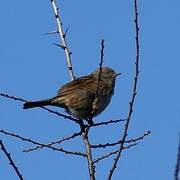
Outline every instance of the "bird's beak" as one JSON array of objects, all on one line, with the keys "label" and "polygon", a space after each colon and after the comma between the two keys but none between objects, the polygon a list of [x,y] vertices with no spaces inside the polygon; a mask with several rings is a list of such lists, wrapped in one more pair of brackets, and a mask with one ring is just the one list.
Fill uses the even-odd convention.
[{"label": "bird's beak", "polygon": [[116,77],[122,74],[123,73],[115,73],[115,77]]}]

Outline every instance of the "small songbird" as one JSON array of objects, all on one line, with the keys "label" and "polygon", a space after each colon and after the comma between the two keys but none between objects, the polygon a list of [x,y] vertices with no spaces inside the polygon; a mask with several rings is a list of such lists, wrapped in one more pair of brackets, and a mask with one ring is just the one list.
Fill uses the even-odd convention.
[{"label": "small songbird", "polygon": [[55,97],[39,101],[29,102],[24,103],[24,109],[28,109],[29,108],[46,106],[48,105],[60,107],[65,109],[67,113],[80,120],[84,119],[92,123],[92,118],[97,115],[101,113],[108,105],[114,92],[115,82],[117,76],[121,74],[122,73],[117,73],[112,69],[108,67],[102,67],[100,71],[100,68],[96,69],[92,74],[78,78],[62,86]]}]

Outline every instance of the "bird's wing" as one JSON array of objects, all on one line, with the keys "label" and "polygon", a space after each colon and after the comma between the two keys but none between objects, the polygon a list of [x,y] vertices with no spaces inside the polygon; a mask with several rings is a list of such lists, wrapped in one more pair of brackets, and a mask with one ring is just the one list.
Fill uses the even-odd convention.
[{"label": "bird's wing", "polygon": [[67,95],[66,99],[65,97],[64,100],[64,104],[68,107],[70,107],[74,109],[79,110],[85,109],[90,110],[92,109],[92,105],[95,98],[95,94],[90,91],[85,90],[81,89],[81,90],[74,91],[74,93],[72,94]]},{"label": "bird's wing", "polygon": [[90,89],[91,85],[92,87],[91,83],[92,84],[94,80],[91,76],[86,76],[76,79],[75,80],[68,83],[61,87],[57,93],[57,96],[65,96],[65,95],[73,93],[75,91],[81,90],[85,90]]}]

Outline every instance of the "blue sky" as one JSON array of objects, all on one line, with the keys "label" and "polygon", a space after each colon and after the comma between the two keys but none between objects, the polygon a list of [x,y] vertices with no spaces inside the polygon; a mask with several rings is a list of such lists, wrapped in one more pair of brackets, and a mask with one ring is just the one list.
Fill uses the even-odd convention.
[{"label": "blue sky", "polygon": [[[141,135],[148,130],[152,131],[151,135],[143,140],[136,146],[124,152],[114,176],[114,180],[124,179],[129,180],[133,179],[142,180],[162,179],[166,180],[173,179],[178,143],[178,134],[180,130],[180,88],[179,81],[180,73],[179,69],[180,65],[179,57],[180,27],[179,21],[180,17],[180,2],[176,0],[157,0],[145,1],[139,0],[140,52],[140,77],[138,87],[138,92],[133,115],[129,130],[129,137],[135,137]],[[0,91],[29,100],[36,100],[54,96],[59,87],[70,80],[67,70],[64,52],[59,48],[51,44],[59,42],[59,37],[55,35],[48,36],[43,34],[56,29],[56,24],[51,5],[49,1],[24,1],[2,1],[0,8],[0,20],[1,24],[0,35]],[[109,66],[123,74],[116,82],[115,93],[109,106],[101,115],[94,119],[98,122],[111,119],[126,118],[128,110],[134,73],[135,51],[135,34],[133,1],[97,1],[93,0],[88,2],[83,0],[73,1],[57,1],[60,6],[64,27],[70,26],[67,37],[68,43],[72,53],[74,71],[77,76],[87,75],[98,67],[100,56],[100,39],[105,38],[105,50],[104,65]],[[86,180],[88,172],[86,162],[81,158],[66,155],[49,150],[43,150],[30,153],[24,153],[20,151],[32,145],[6,136],[0,135],[24,177],[29,180],[44,179],[79,179]],[[22,110],[22,103],[0,97],[0,128],[12,132],[31,138],[44,143],[64,137],[78,131],[78,126],[69,121],[46,112],[40,109]],[[123,131],[123,123],[95,129],[91,132],[90,137],[93,143],[101,143],[117,139]],[[11,180],[17,179],[4,154],[0,151],[0,178]],[[109,168],[112,163],[112,157],[98,164],[97,169],[97,179],[105,179]],[[75,150],[84,150],[81,138],[63,144],[64,148]],[[99,154],[105,150],[98,150]]]}]

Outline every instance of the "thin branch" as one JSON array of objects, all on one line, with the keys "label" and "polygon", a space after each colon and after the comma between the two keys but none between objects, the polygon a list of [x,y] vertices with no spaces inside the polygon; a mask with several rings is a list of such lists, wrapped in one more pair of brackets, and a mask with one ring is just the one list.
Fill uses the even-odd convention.
[{"label": "thin branch", "polygon": [[[61,152],[66,153],[64,154],[76,155],[84,157],[86,157],[86,155],[80,152],[74,152],[66,150],[65,150],[62,148],[57,148],[53,146],[51,146],[37,142],[33,140],[23,137],[17,134],[12,133],[2,130],[0,130],[0,133],[2,133],[9,136],[14,137],[23,141],[31,143],[35,145],[42,146],[43,146],[50,149]],[[23,151],[26,152],[31,152],[29,151]]]},{"label": "thin branch", "polygon": [[[123,140],[118,141],[114,143],[99,144],[97,145],[91,145],[91,148],[104,148],[114,146],[119,144],[123,142],[122,141]],[[138,141],[143,139],[144,137],[149,135],[151,132],[149,131],[145,133],[141,136],[133,139],[125,140],[124,143],[130,143],[134,142],[134,143]]]},{"label": "thin branch", "polygon": [[98,95],[99,86],[100,84],[100,80],[102,68],[103,61],[104,55],[104,40],[102,40],[101,43],[101,54],[100,58],[99,69],[100,69],[98,78],[96,91],[96,95]]},{"label": "thin branch", "polygon": [[0,92],[0,96],[7,98],[12,99],[16,101],[24,102],[28,102],[28,101],[23,99],[19,97],[11,96],[7,94],[1,93]]},{"label": "thin branch", "polygon": [[[73,121],[79,124],[79,120],[76,119],[68,115],[63,114],[56,111],[54,111],[48,108],[44,107],[38,107],[45,110],[49,112],[50,113],[57,114],[55,115],[60,116],[66,119],[72,120]],[[28,102],[28,101],[19,97],[11,96],[7,94],[1,93],[0,92],[0,96],[11,99],[17,101],[24,102]]]},{"label": "thin branch", "polygon": [[175,169],[174,178],[175,180],[179,180],[178,175],[179,175],[180,167],[180,132],[179,134],[179,143],[177,157],[177,161]]},{"label": "thin branch", "polygon": [[88,137],[89,128],[86,128],[84,132],[82,132],[82,134],[84,142],[86,149],[86,156],[88,161],[88,165],[89,173],[90,180],[95,180],[95,167],[93,162],[91,149]]},{"label": "thin branch", "polygon": [[113,155],[117,153],[119,151],[117,150],[115,151],[113,151],[105,155],[103,155],[100,157],[94,160],[94,164],[99,162],[100,161]]},{"label": "thin branch", "polygon": [[[66,141],[74,138],[81,135],[83,133],[81,131],[77,133],[75,133],[72,135],[64,138],[60,140],[51,142],[45,145],[50,146],[57,144],[59,144]],[[28,152],[31,151],[32,153],[32,151],[44,148],[45,146],[40,145],[42,146],[37,145],[39,146],[36,146],[36,147],[23,150],[24,152]]]},{"label": "thin branch", "polygon": [[[105,155],[102,155],[102,156],[98,158],[93,161],[95,165],[96,162],[97,163],[102,160],[109,157],[114,154],[117,154],[118,152],[118,150],[111,152]],[[123,150],[128,149],[132,147],[137,145],[137,143],[132,143],[134,144],[131,144],[125,147],[123,147]]]},{"label": "thin branch", "polygon": [[15,164],[15,163],[12,159],[10,153],[8,153],[1,139],[0,142],[1,149],[4,153],[8,159],[9,160],[9,164],[12,166],[16,173],[19,179],[22,180],[24,179],[20,172],[19,172],[18,168]]},{"label": "thin branch", "polygon": [[58,31],[60,35],[60,39],[62,43],[62,45],[64,48],[65,54],[66,56],[68,69],[70,74],[71,80],[74,80],[75,78],[73,71],[71,60],[71,54],[72,54],[69,49],[66,41],[66,33],[64,33],[62,25],[61,17],[60,14],[59,9],[56,4],[57,4],[56,1],[57,0],[51,0],[51,1],[55,15],[56,21],[57,21]]},{"label": "thin branch", "polygon": [[138,19],[138,15],[137,0],[134,0],[134,9],[135,17],[134,21],[135,25],[135,29],[136,37],[135,36],[136,42],[136,51],[135,74],[134,83],[133,88],[132,97],[129,104],[129,109],[127,119],[127,123],[126,121],[124,132],[122,138],[122,143],[120,145],[119,150],[115,159],[114,160],[112,167],[109,172],[108,177],[107,179],[110,180],[112,179],[112,176],[117,166],[118,160],[120,159],[123,148],[123,146],[127,136],[128,130],[129,125],[131,117],[133,111],[133,107],[135,100],[135,99],[137,92],[137,85],[139,74],[139,34]]},{"label": "thin branch", "polygon": [[123,122],[127,120],[125,119],[121,119],[117,120],[111,120],[98,123],[94,123],[94,124],[90,126],[92,127],[96,127],[104,125],[107,125],[113,123]]},{"label": "thin branch", "polygon": [[[84,131],[82,131],[82,135],[86,149],[86,154],[88,162],[88,166],[89,172],[90,180],[95,180],[95,168],[92,157],[92,153],[91,150],[92,152],[91,146],[89,142],[88,136],[89,128],[93,126],[95,127],[96,126],[102,125],[102,123],[97,123],[99,124],[94,125],[94,123],[89,123],[91,124],[90,127],[88,127],[84,128]],[[96,96],[98,96],[98,92],[100,83],[101,74],[103,61],[104,53],[104,40],[102,40],[101,43],[101,54],[99,66],[99,73],[97,83],[96,94],[95,92]],[[91,122],[92,120],[93,119],[88,120]]]}]

